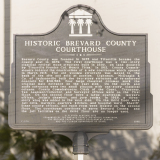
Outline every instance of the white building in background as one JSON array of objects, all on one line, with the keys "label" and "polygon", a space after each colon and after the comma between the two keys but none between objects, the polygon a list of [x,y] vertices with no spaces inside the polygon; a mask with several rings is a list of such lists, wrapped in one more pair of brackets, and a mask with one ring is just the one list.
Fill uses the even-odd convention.
[{"label": "white building in background", "polygon": [[[70,14],[69,15],[69,24],[71,27],[71,34],[68,35],[71,36],[92,36],[91,32],[91,28],[90,30],[92,23],[93,25],[92,18],[92,14],[84,10],[80,9],[79,9],[75,11]],[[75,25],[78,25],[79,27],[79,34],[76,33],[75,35],[74,29]],[[83,33],[83,26],[86,25],[87,27],[87,33]]]}]

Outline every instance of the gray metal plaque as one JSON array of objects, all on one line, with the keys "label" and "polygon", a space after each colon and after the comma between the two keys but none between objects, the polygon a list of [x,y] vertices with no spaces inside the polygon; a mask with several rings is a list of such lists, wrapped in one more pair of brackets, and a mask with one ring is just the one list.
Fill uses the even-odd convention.
[{"label": "gray metal plaque", "polygon": [[97,11],[90,7],[82,5],[77,5],[70,8],[63,13],[57,26],[52,30],[47,33],[41,34],[14,35],[14,59],[12,64],[11,85],[11,93],[9,97],[9,125],[15,129],[51,129],[55,131],[64,131],[71,132],[75,131],[96,132],[104,132],[110,129],[149,129],[152,125],[152,96],[150,93],[150,72],[148,60],[147,45],[147,34],[121,34],[113,32],[104,25]]}]

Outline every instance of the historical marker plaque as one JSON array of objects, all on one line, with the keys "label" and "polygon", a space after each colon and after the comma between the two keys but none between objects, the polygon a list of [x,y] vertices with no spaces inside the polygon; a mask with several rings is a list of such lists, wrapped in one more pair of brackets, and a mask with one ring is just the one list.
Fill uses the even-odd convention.
[{"label": "historical marker plaque", "polygon": [[110,129],[149,129],[152,125],[152,97],[150,93],[150,80],[149,65],[147,57],[147,34],[120,34],[113,32],[106,28],[97,12],[93,9],[87,6],[79,5],[70,8],[63,13],[57,26],[50,32],[43,34],[14,35],[14,61],[12,65],[11,88],[11,93],[9,97],[9,123],[12,128],[19,129],[51,129],[55,131],[75,131],[98,132],[104,132]]}]

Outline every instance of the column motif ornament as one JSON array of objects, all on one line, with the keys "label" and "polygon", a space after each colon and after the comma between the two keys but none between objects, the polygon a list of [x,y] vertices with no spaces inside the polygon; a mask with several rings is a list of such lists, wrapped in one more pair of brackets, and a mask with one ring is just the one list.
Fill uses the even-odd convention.
[{"label": "column motif ornament", "polygon": [[74,27],[76,23],[77,22],[73,19],[71,19],[69,20],[69,24],[71,27],[71,34],[74,34]]},{"label": "column motif ornament", "polygon": [[[68,35],[71,36],[76,36],[74,37],[81,36],[92,36],[91,31],[91,25],[93,24],[92,19],[92,14],[84,10],[80,9],[79,9],[75,11],[70,14],[69,15],[69,23],[68,23],[71,27],[71,34]],[[76,24],[79,26],[79,33],[75,33],[74,30],[74,28]],[[87,33],[83,33],[83,29],[84,23],[87,27]]]}]

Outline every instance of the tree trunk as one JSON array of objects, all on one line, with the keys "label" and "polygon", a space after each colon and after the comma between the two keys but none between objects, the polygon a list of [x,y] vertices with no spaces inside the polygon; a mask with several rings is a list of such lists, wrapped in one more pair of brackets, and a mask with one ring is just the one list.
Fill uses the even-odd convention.
[{"label": "tree trunk", "polygon": [[42,160],[43,156],[43,145],[42,145],[38,142],[40,138],[41,139],[42,136],[41,131],[37,131],[36,140],[37,138],[37,143],[34,150],[35,160]]},{"label": "tree trunk", "polygon": [[36,147],[34,153],[35,151],[35,160],[42,160],[43,156],[43,150],[41,145],[39,143]]},{"label": "tree trunk", "polygon": [[88,23],[88,34],[92,33],[90,31],[90,25]]},{"label": "tree trunk", "polygon": [[79,25],[79,34],[82,34],[82,25]]},{"label": "tree trunk", "polygon": [[71,34],[74,34],[74,25],[71,25]]}]

